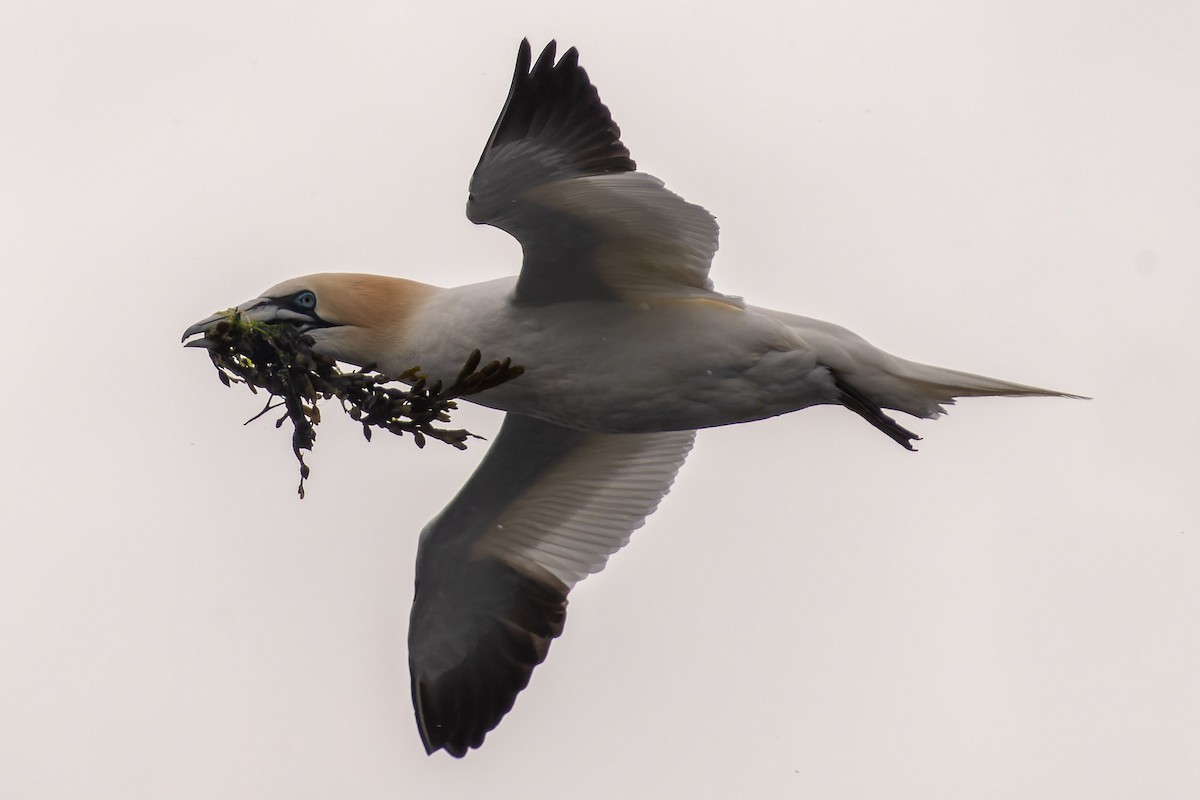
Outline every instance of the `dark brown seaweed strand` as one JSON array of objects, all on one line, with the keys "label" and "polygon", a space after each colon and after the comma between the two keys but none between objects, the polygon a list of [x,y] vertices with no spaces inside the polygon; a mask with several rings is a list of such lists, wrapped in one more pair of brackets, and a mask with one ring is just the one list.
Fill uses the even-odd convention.
[{"label": "dark brown seaweed strand", "polygon": [[[300,465],[299,496],[304,497],[304,482],[310,472],[302,451],[312,451],[321,417],[317,402],[337,397],[344,411],[362,426],[365,439],[370,440],[373,426],[399,436],[408,433],[419,448],[430,438],[465,450],[467,438],[480,438],[466,430],[441,427],[457,407],[453,400],[487,390],[521,375],[524,368],[511,364],[510,358],[481,365],[481,352],[473,350],[453,384],[444,388],[440,381],[430,385],[414,368],[393,379],[378,373],[370,366],[358,371],[343,371],[332,358],[312,351],[313,339],[289,324],[249,323],[234,309],[205,335],[205,344],[222,384],[245,383],[253,393],[261,388],[270,395],[262,411],[247,423],[282,405],[286,412],[275,424],[280,428],[287,419],[293,424],[292,449]],[[395,380],[411,383],[408,387],[393,385]]]}]

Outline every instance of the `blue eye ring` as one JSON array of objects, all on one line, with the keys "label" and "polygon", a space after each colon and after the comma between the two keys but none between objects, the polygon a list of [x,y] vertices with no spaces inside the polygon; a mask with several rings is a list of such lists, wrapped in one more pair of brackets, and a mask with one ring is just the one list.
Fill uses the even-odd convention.
[{"label": "blue eye ring", "polygon": [[299,293],[293,298],[293,305],[297,308],[307,311],[313,310],[318,302],[314,292],[306,290]]}]

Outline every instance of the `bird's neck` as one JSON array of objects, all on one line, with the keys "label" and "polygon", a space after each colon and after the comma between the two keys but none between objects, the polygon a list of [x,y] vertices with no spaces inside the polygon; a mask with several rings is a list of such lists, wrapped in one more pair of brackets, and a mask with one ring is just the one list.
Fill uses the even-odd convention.
[{"label": "bird's neck", "polygon": [[336,305],[328,318],[335,326],[313,333],[318,349],[339,360],[360,366],[373,365],[387,373],[396,364],[406,359],[421,312],[431,298],[442,290],[427,284],[393,277],[361,274],[348,274],[341,277]]}]

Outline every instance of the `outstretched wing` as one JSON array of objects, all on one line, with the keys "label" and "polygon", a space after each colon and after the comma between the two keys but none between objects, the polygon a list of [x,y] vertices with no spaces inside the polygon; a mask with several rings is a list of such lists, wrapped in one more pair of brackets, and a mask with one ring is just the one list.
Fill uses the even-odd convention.
[{"label": "outstretched wing", "polygon": [[582,577],[598,571],[657,507],[693,444],[694,431],[641,434],[602,434],[577,431],[510,412],[483,461],[453,501],[422,532],[416,567],[416,589],[409,630],[411,687],[417,723],[428,753],[443,748],[458,758],[478,745],[506,714],[563,627],[568,592]]},{"label": "outstretched wing", "polygon": [[522,244],[524,259],[513,302],[541,305],[576,300],[639,300],[648,296],[711,293],[708,271],[718,244],[718,226],[710,213],[667,190],[659,179],[638,171],[620,137],[620,131],[578,61],[578,52],[572,47],[555,63],[556,42],[550,42],[532,66],[530,45],[526,39],[520,47],[510,92],[472,178],[466,214],[473,222],[492,225],[510,233]]}]

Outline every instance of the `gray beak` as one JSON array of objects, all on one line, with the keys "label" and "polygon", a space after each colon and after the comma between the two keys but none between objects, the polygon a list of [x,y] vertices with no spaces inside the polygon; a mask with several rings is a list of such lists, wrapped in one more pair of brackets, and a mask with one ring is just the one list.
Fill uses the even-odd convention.
[{"label": "gray beak", "polygon": [[[252,321],[267,322],[276,319],[277,309],[269,298],[260,297],[237,306],[236,310],[240,312],[248,319]],[[213,327],[228,316],[229,311],[223,311],[212,315],[192,325],[185,330],[181,339],[185,347],[199,347],[204,348],[208,346],[204,337],[188,341],[189,337],[205,334]]]}]

